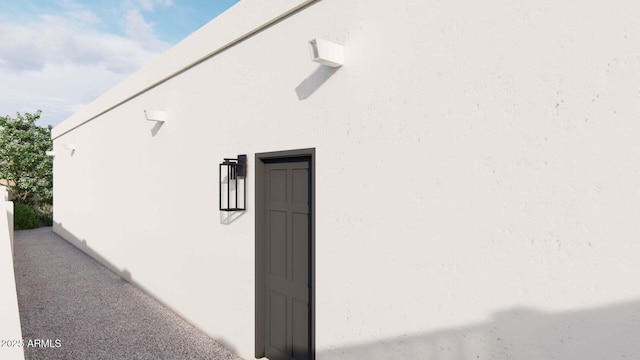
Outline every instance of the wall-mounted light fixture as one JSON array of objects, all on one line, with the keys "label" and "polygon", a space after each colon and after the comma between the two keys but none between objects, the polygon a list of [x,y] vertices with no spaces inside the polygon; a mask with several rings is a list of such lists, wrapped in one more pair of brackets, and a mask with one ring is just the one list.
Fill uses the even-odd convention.
[{"label": "wall-mounted light fixture", "polygon": [[310,52],[312,61],[332,67],[338,67],[344,65],[344,46],[322,39],[317,38],[309,41]]},{"label": "wall-mounted light fixture", "polygon": [[53,151],[47,151],[45,152],[47,156],[55,157],[53,156],[55,156],[55,152]]},{"label": "wall-mounted light fixture", "polygon": [[63,146],[65,150],[69,150],[73,151],[77,149],[77,145],[74,143],[65,143]]},{"label": "wall-mounted light fixture", "polygon": [[166,116],[166,112],[161,110],[144,110],[146,120],[150,121],[154,121],[165,122],[167,118]]},{"label": "wall-mounted light fixture", "polygon": [[219,207],[220,211],[241,211],[246,210],[246,187],[247,155],[238,155],[238,158],[225,158],[223,162],[219,165]]}]

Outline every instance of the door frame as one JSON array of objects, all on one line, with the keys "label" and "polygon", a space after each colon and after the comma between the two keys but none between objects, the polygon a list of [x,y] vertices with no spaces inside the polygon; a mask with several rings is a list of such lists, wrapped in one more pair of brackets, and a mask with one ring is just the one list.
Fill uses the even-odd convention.
[{"label": "door frame", "polygon": [[264,201],[265,195],[265,179],[264,168],[266,162],[277,160],[285,161],[289,159],[304,158],[309,159],[310,179],[310,242],[309,246],[310,258],[310,292],[309,296],[310,316],[309,326],[310,342],[310,358],[315,360],[315,294],[316,290],[315,283],[315,148],[300,149],[259,153],[255,153],[255,286],[255,358],[261,358],[265,356],[265,347],[266,343],[265,334],[266,319],[265,312],[265,277],[266,273],[265,264],[265,242],[264,238],[265,220],[265,205]]}]

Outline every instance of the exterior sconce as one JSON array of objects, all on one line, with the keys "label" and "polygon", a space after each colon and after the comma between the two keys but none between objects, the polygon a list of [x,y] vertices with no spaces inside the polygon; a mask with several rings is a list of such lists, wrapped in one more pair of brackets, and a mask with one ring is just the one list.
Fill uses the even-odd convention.
[{"label": "exterior sconce", "polygon": [[247,159],[247,155],[238,155],[238,159],[229,158],[225,158],[223,162],[219,165],[219,207],[220,211],[242,211],[246,210],[246,183]]},{"label": "exterior sconce", "polygon": [[144,110],[145,114],[146,120],[151,121],[165,122],[166,120],[166,113],[165,111],[157,110]]},{"label": "exterior sconce", "polygon": [[64,147],[64,149],[73,151],[77,149],[77,145],[74,143],[65,143],[63,147]]},{"label": "exterior sconce", "polygon": [[318,63],[332,67],[341,67],[344,63],[344,46],[325,40],[316,38],[309,41],[311,60]]}]

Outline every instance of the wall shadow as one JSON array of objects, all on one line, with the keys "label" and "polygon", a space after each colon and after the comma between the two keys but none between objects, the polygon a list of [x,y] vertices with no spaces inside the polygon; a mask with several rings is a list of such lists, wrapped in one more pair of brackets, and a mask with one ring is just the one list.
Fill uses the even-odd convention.
[{"label": "wall shadow", "polygon": [[151,130],[150,130],[152,137],[155,137],[158,133],[164,124],[164,121],[155,121],[155,123]]},{"label": "wall shadow", "polygon": [[[232,346],[223,338],[211,337],[205,330],[195,325],[187,318],[159,298],[152,292],[141,284],[134,280],[131,272],[126,268],[120,269],[116,266],[90,247],[86,239],[81,239],[63,226],[62,222],[54,222],[52,229],[55,234],[89,256],[96,261],[117,275],[121,278],[139,289],[154,300],[166,308],[170,310],[177,316],[182,319],[190,325],[204,334],[208,337],[224,347],[233,354],[237,354],[236,348]],[[50,231],[48,227],[45,231]]]},{"label": "wall shadow", "polygon": [[[558,312],[547,312],[528,307],[513,307],[495,313],[485,321],[465,326],[446,328],[423,333],[416,333],[364,343],[349,345],[318,351],[317,357],[324,360],[395,359],[463,360],[472,359],[490,359],[494,360],[521,359],[595,360],[624,359],[640,359],[640,299],[589,308]],[[70,243],[125,279],[155,298],[151,293],[133,281],[131,273],[126,269],[119,269],[93,250],[84,239],[80,239],[63,227],[61,223],[55,223],[56,232]],[[214,339],[220,343],[225,344],[224,339]]]},{"label": "wall shadow", "polygon": [[241,217],[247,212],[245,211],[220,211],[220,224],[227,225],[229,225],[234,222]]},{"label": "wall shadow", "polygon": [[339,68],[320,65],[312,74],[301,82],[295,89],[295,91],[299,100],[304,100],[311,96],[314,92],[320,88],[332,75],[336,73]]},{"label": "wall shadow", "polygon": [[61,222],[55,222],[53,226],[54,232],[72,245],[88,255],[95,260],[120,277],[128,282],[133,283],[132,276],[130,272],[126,268],[120,269],[89,246],[86,239],[81,239],[77,237],[67,229],[63,227]]},{"label": "wall shadow", "polygon": [[459,327],[421,334],[414,334],[368,343],[337,348],[316,353],[323,359],[371,359],[428,359],[432,360],[505,359],[536,359],[583,360],[640,359],[640,301],[631,301],[591,309],[561,312],[545,312],[525,307],[517,307],[496,313],[489,321],[466,327]]}]

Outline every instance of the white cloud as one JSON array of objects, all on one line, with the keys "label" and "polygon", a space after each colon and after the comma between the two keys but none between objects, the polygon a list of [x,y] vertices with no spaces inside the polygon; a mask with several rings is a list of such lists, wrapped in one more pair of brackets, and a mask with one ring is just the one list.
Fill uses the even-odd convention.
[{"label": "white cloud", "polygon": [[75,20],[75,21],[79,21],[85,24],[93,25],[101,23],[103,21],[95,13],[88,8],[86,4],[80,3],[74,0],[54,0],[58,5],[64,9],[64,13],[65,17],[71,18]]},{"label": "white cloud", "polygon": [[0,68],[9,71],[39,71],[47,64],[72,64],[94,66],[103,65],[108,69],[119,73],[131,72],[150,60],[169,47],[167,43],[161,41],[154,36],[151,27],[140,18],[131,20],[127,30],[129,37],[124,37],[92,30],[60,16],[43,15],[38,22],[24,25],[7,23],[0,27],[0,58],[2,62]]},{"label": "white cloud", "polygon": [[172,5],[172,0],[137,0],[136,2],[138,6],[147,11],[153,11],[156,5],[165,6],[163,7],[168,7]]},{"label": "white cloud", "polygon": [[73,10],[68,12],[69,17],[86,24],[98,24],[102,22],[102,21],[96,14],[89,10],[83,9],[79,9],[77,10]]},{"label": "white cloud", "polygon": [[164,47],[165,43],[155,37],[152,24],[146,22],[138,9],[132,9],[128,11],[126,19],[126,32],[129,38],[135,41],[143,48],[152,50]]},{"label": "white cloud", "polygon": [[42,119],[42,124],[56,124],[70,116],[86,104],[125,78],[127,75],[114,72],[103,66],[86,66],[74,64],[47,64],[39,71],[33,71],[18,73],[0,72],[0,83],[3,89],[0,99],[0,115],[14,115],[16,111],[23,112],[34,112],[39,109],[43,110]]},{"label": "white cloud", "polygon": [[[82,7],[70,6],[65,14],[53,14],[43,15],[30,22],[4,22],[0,28],[0,115],[11,115],[17,111],[34,111],[41,108],[46,123],[57,123],[69,116],[80,106],[89,102],[167,49],[171,45],[158,39],[154,34],[152,25],[147,23],[137,10],[128,11],[126,18],[126,37],[99,31],[97,26],[102,21],[96,14]],[[167,1],[151,1],[155,4]]]}]

